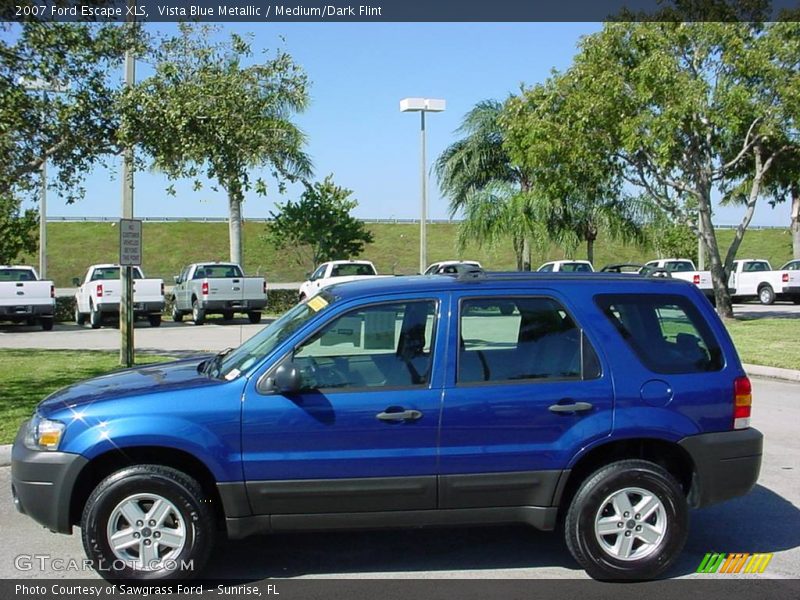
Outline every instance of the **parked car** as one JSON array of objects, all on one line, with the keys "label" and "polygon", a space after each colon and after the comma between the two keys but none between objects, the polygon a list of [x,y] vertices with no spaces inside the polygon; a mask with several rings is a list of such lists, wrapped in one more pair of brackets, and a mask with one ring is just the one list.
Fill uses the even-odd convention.
[{"label": "parked car", "polygon": [[617,263],[613,264],[605,265],[599,272],[612,273],[634,274],[638,275],[641,271],[644,265],[636,263]]},{"label": "parked car", "polygon": [[440,274],[457,274],[477,269],[481,269],[481,264],[476,261],[469,261],[452,260],[448,261],[442,261],[431,264],[424,272],[425,275]]},{"label": "parked car", "polygon": [[713,284],[710,271],[698,271],[690,259],[660,259],[647,262],[639,273],[646,276],[653,275],[657,275],[661,272],[674,278],[686,281],[695,285],[710,301],[714,302],[714,295]]},{"label": "parked car", "polygon": [[0,321],[7,321],[32,325],[39,323],[43,330],[52,330],[55,310],[55,290],[53,282],[40,280],[35,269],[28,266],[14,266],[0,265]]},{"label": "parked car", "polygon": [[560,260],[558,261],[551,261],[543,264],[536,270],[539,272],[576,272],[580,273],[591,272],[595,272],[591,262],[583,260]]},{"label": "parked car", "polygon": [[[120,310],[121,293],[120,266],[116,264],[97,264],[89,267],[82,283],[78,278],[73,278],[73,285],[79,286],[75,296],[75,323],[83,326],[87,319],[93,329],[100,328],[104,318],[110,315],[118,315]],[[156,327],[160,326],[164,307],[164,284],[162,279],[145,278],[140,267],[133,267],[133,300],[134,318],[147,318],[151,326]]]},{"label": "parked car", "polygon": [[776,300],[789,300],[800,304],[800,270],[773,270],[768,261],[759,259],[740,259],[734,261],[728,282],[729,291],[734,300],[738,301],[756,298],[764,305],[771,305]]},{"label": "parked car", "polygon": [[780,270],[792,270],[790,271],[800,270],[800,259],[796,259],[786,263],[782,266]]},{"label": "parked car", "polygon": [[180,322],[184,315],[190,314],[195,325],[203,325],[208,314],[221,314],[226,321],[232,319],[235,313],[243,313],[247,315],[250,322],[255,324],[261,322],[262,310],[267,306],[267,293],[266,280],[262,277],[245,277],[240,265],[233,263],[207,262],[187,265],[174,280],[172,317],[175,322]]},{"label": "parked car", "polygon": [[[54,532],[69,533],[79,524],[87,555],[106,577],[154,580],[200,574],[221,529],[233,540],[258,533],[333,529],[521,522],[543,530],[563,529],[570,553],[593,578],[655,578],[675,563],[688,536],[688,507],[702,507],[747,493],[758,479],[763,435],[750,427],[751,386],[724,325],[696,288],[680,280],[610,275],[518,275],[376,278],[342,284],[300,303],[233,351],[125,370],[56,391],[38,405],[32,418],[20,428],[12,452],[12,493],[18,509]],[[501,302],[515,307],[509,315],[500,313]]]},{"label": "parked car", "polygon": [[340,283],[378,276],[377,270],[372,262],[363,260],[339,260],[321,263],[314,272],[308,275],[308,280],[301,285],[299,292],[299,300],[303,301],[314,296],[321,290],[336,283]]}]

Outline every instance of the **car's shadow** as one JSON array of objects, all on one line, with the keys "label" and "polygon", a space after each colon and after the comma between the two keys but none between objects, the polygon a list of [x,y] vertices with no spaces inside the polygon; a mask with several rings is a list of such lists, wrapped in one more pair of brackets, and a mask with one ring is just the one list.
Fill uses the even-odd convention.
[{"label": "car's shadow", "polygon": [[[206,574],[209,579],[239,581],[323,574],[338,575],[373,573],[479,572],[501,569],[524,569],[550,567],[568,569],[575,578],[585,576],[568,552],[560,532],[539,532],[524,526],[462,528],[279,534],[218,543]],[[674,567],[665,576],[671,578],[695,572],[706,552],[775,552],[800,547],[800,510],[787,500],[764,487],[758,485],[749,495],[720,505],[692,512],[689,538],[684,551]]]}]

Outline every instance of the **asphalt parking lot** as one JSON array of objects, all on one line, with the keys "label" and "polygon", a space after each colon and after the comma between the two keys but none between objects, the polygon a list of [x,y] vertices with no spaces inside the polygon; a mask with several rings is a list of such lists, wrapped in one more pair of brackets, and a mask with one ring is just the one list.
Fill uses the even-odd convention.
[{"label": "asphalt parking lot", "polygon": [[[286,534],[254,537],[238,542],[219,542],[206,574],[213,578],[257,581],[268,578],[405,578],[424,579],[479,578],[585,578],[566,550],[561,535],[540,532],[521,526],[367,532]],[[732,501],[692,512],[690,537],[680,560],[668,575],[674,578],[704,578],[694,572],[706,552],[771,552],[775,555],[764,574],[751,577],[800,578],[800,438],[796,432],[800,416],[800,385],[759,379],[754,380],[753,425],[765,433],[765,451],[759,483],[749,495]],[[13,509],[10,492],[10,468],[0,468],[0,519],[3,541],[0,545],[0,578],[94,578],[94,572],[67,572],[38,568],[38,559],[28,571],[16,568],[30,564],[31,557],[42,556],[67,560],[84,558],[78,531],[72,536],[53,535]]]}]

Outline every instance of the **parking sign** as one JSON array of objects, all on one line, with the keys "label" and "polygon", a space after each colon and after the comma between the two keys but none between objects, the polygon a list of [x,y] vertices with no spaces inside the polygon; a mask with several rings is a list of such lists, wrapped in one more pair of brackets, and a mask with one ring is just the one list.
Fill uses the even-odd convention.
[{"label": "parking sign", "polygon": [[131,219],[120,219],[120,257],[119,264],[125,266],[141,266],[142,260],[142,221]]}]

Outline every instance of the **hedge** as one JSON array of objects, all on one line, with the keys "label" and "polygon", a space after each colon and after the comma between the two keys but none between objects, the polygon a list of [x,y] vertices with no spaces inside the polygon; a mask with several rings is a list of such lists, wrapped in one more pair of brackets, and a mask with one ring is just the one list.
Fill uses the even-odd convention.
[{"label": "hedge", "polygon": [[[297,290],[287,289],[270,290],[268,294],[268,303],[266,309],[262,312],[272,315],[280,315],[296,304],[298,296]],[[75,300],[73,296],[56,298],[55,319],[58,322],[70,322],[74,321]],[[172,301],[171,297],[167,296],[163,313],[167,317],[171,316],[172,306]]]}]

